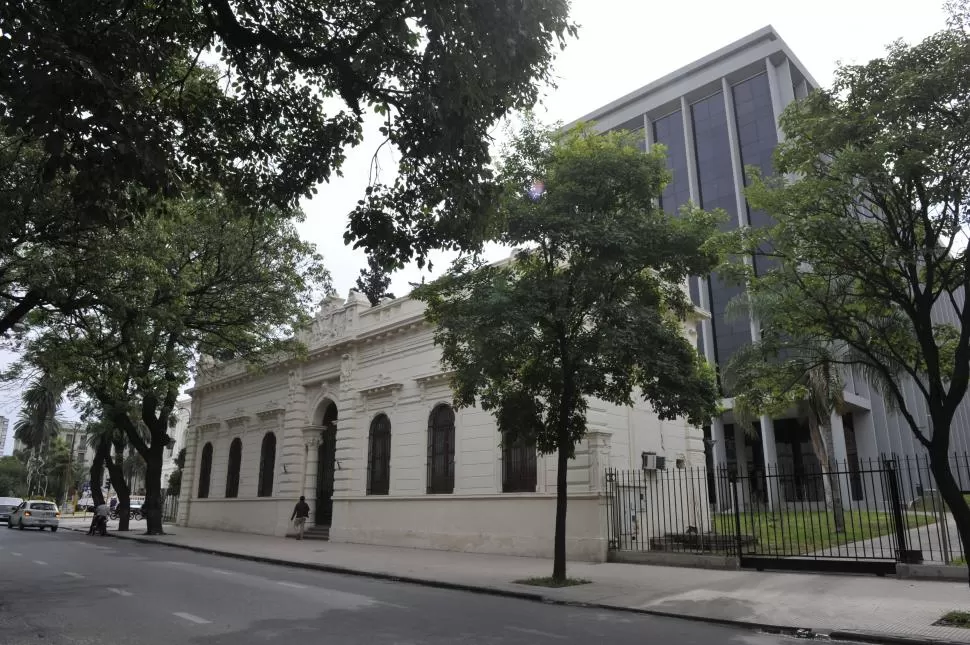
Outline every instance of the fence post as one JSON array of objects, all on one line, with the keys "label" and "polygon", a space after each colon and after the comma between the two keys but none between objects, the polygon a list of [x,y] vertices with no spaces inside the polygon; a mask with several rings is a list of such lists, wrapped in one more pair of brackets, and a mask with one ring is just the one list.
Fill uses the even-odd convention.
[{"label": "fence post", "polygon": [[897,561],[905,563],[909,561],[905,526],[902,511],[901,494],[900,496],[899,484],[896,478],[895,462],[891,459],[887,459],[884,463],[886,472],[888,477],[888,487],[897,537]]},{"label": "fence post", "polygon": [[735,526],[735,533],[736,555],[740,564],[741,552],[741,533],[740,510],[737,482],[737,477],[734,473],[730,473],[729,477],[729,481],[731,488],[734,508]]}]

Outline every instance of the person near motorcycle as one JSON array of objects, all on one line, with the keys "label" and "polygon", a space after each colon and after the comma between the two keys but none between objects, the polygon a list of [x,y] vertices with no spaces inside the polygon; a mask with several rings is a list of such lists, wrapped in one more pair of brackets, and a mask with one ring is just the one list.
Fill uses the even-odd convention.
[{"label": "person near motorcycle", "polygon": [[88,534],[93,534],[97,531],[100,531],[103,536],[106,532],[106,528],[109,512],[109,508],[107,504],[103,503],[96,507],[94,516]]}]

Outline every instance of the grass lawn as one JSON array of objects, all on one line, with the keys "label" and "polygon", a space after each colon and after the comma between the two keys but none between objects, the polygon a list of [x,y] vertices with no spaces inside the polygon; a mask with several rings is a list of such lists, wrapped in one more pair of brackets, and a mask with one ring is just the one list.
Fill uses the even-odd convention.
[{"label": "grass lawn", "polygon": [[[896,532],[891,513],[872,511],[845,510],[845,532],[836,533],[831,512],[821,511],[787,511],[742,513],[741,518],[741,534],[752,536],[758,540],[757,551],[763,553],[795,555],[803,555],[858,541],[868,540]],[[735,533],[735,517],[733,513],[714,515],[714,528],[719,533],[729,535]],[[932,517],[919,513],[907,513],[905,519],[908,529],[935,522]],[[891,557],[888,544],[883,550]],[[876,546],[877,553],[882,549]]]},{"label": "grass lawn", "polygon": [[943,626],[948,626],[964,628],[970,628],[970,612],[962,611],[951,611],[946,614],[938,621],[933,624]]}]

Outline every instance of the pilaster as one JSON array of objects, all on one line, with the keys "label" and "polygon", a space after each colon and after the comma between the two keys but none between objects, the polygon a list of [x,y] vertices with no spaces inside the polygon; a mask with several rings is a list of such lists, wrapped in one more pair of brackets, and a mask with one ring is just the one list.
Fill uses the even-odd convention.
[{"label": "pilaster", "polygon": [[[305,450],[303,431],[307,419],[306,402],[306,388],[301,384],[302,376],[300,367],[289,371],[288,378],[289,385],[287,402],[281,413],[282,417],[282,437],[279,464],[280,473],[279,477],[278,496],[282,497],[297,498],[301,493],[304,477],[303,466]],[[279,406],[272,404],[266,412],[280,410]]]}]

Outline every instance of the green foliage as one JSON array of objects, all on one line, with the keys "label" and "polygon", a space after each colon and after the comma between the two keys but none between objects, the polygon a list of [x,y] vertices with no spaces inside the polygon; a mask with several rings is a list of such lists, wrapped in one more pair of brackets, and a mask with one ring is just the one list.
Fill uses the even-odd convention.
[{"label": "green foliage", "polygon": [[8,457],[0,457],[0,497],[17,497],[22,498],[27,494],[26,485],[27,476],[25,464],[13,455]]},{"label": "green foliage", "polygon": [[[91,305],[66,314],[45,310],[35,321],[44,332],[31,335],[23,344],[26,362],[57,372],[94,416],[101,417],[118,459],[125,446],[114,433],[118,430],[146,461],[146,512],[161,489],[160,471],[171,415],[181,386],[187,381],[196,355],[209,355],[224,359],[239,357],[254,363],[274,353],[295,348],[294,330],[304,325],[315,294],[329,289],[329,276],[312,246],[302,241],[292,223],[299,213],[274,209],[256,210],[235,203],[218,193],[156,204],[159,214],[117,234],[91,272],[102,280]],[[108,469],[122,466],[107,460]],[[116,481],[121,473],[111,472]]]},{"label": "green foliage", "polygon": [[23,442],[28,449],[36,449],[47,445],[61,430],[61,421],[57,416],[64,390],[64,382],[49,372],[44,372],[30,382],[26,389],[21,393],[22,406],[17,420],[13,426],[15,438]]},{"label": "green foliage", "polygon": [[[365,112],[372,108],[383,120],[382,136],[397,149],[399,174],[392,185],[373,184],[352,216],[347,239],[384,256],[423,259],[430,249],[449,244],[475,245],[488,196],[489,130],[511,109],[534,103],[541,83],[548,80],[555,51],[576,28],[567,21],[567,0],[542,0],[526,3],[486,0],[462,3],[314,0],[291,3],[240,3],[231,1],[122,3],[101,1],[56,3],[11,0],[0,5],[0,106],[0,138],[28,141],[31,181],[17,194],[26,200],[67,191],[71,206],[48,240],[55,249],[72,241],[71,230],[99,231],[102,238],[137,221],[156,198],[219,187],[236,202],[290,209],[339,172],[347,149],[361,145]],[[72,286],[84,285],[65,265],[58,277],[19,271],[15,282],[0,288],[0,335],[32,308],[70,296]]]},{"label": "green foliage", "polygon": [[374,257],[368,258],[368,267],[360,270],[360,274],[356,281],[357,288],[365,295],[372,306],[380,304],[381,300],[386,297],[394,297],[387,290],[391,281],[390,274],[385,268],[380,265]]},{"label": "green foliage", "polygon": [[477,405],[494,414],[503,441],[534,445],[542,453],[558,452],[559,462],[554,579],[565,580],[566,463],[587,431],[586,410],[591,396],[618,405],[633,405],[635,397],[644,397],[662,419],[685,416],[691,424],[703,424],[716,412],[717,385],[683,332],[692,307],[683,286],[688,275],[708,273],[717,258],[702,248],[716,228],[716,217],[688,208],[676,219],[655,206],[667,176],[662,149],[641,152],[633,134],[615,132],[599,136],[586,124],[561,134],[542,128],[529,116],[503,156],[499,177],[500,191],[494,225],[498,242],[522,248],[511,261],[485,267],[477,258],[461,257],[444,277],[415,289],[414,296],[427,302],[426,318],[436,325],[435,342],[442,347],[443,362],[455,372],[452,381],[457,407]]},{"label": "green foliage", "polygon": [[[585,412],[588,396],[630,406],[635,396],[644,396],[663,419],[685,416],[693,424],[705,423],[715,412],[716,391],[712,379],[683,333],[683,323],[692,308],[682,286],[688,274],[703,274],[713,266],[714,257],[700,249],[715,228],[715,217],[691,209],[673,218],[653,205],[667,179],[662,151],[640,152],[633,137],[622,133],[596,134],[586,125],[559,136],[529,121],[505,155],[500,177],[503,193],[499,213],[507,230],[497,240],[510,245],[530,245],[510,262],[489,266],[461,258],[446,276],[416,290],[415,296],[427,302],[429,319],[437,325],[436,342],[442,346],[444,362],[456,371],[454,381],[456,405],[494,410],[502,435],[534,442],[542,453],[571,449],[586,431]],[[538,199],[529,198],[528,187],[541,178],[546,190]]]},{"label": "green foliage", "polygon": [[174,460],[176,467],[180,470],[184,468],[186,457],[186,448],[184,447],[178,451],[177,455]]},{"label": "green foliage", "polygon": [[181,489],[182,473],[182,468],[178,468],[170,473],[166,489],[168,495],[179,495]]}]

